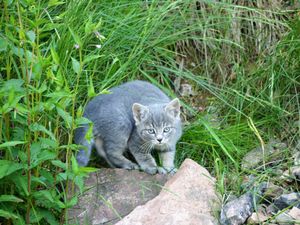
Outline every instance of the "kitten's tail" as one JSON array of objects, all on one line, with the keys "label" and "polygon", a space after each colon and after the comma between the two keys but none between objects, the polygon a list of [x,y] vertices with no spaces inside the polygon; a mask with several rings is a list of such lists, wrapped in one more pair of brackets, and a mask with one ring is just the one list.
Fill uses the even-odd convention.
[{"label": "kitten's tail", "polygon": [[89,143],[85,138],[86,133],[88,130],[88,126],[82,126],[84,127],[80,127],[75,130],[74,140],[76,144],[84,146],[84,149],[80,149],[78,152],[76,157],[78,165],[81,166],[87,166],[88,162],[89,162],[92,149],[94,144],[94,140],[92,139]]}]

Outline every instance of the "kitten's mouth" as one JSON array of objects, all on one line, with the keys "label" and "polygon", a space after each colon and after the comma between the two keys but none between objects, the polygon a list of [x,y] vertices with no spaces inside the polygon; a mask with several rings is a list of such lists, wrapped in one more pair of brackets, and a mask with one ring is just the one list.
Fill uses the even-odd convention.
[{"label": "kitten's mouth", "polygon": [[157,142],[155,145],[159,147],[162,147],[166,145],[165,143]]}]

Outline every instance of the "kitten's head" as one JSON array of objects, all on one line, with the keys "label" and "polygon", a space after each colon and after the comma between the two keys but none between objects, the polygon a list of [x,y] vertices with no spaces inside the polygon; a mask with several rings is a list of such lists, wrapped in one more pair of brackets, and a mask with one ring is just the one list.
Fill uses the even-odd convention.
[{"label": "kitten's head", "polygon": [[171,142],[176,132],[176,126],[178,126],[178,122],[180,119],[180,105],[179,100],[176,98],[167,104],[158,104],[147,106],[142,105],[135,102],[132,107],[133,115],[138,133],[141,138],[145,141],[149,143],[153,146],[161,146],[168,145],[169,142]]}]

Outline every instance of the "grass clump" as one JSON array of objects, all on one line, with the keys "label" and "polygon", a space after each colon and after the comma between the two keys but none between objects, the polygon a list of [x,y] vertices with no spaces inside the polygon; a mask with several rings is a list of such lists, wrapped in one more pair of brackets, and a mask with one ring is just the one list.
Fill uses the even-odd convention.
[{"label": "grass clump", "polygon": [[[11,1],[5,0],[0,3],[0,200],[0,221],[4,224],[48,224],[68,223],[67,210],[77,203],[78,195],[71,195],[76,185],[83,192],[83,178],[92,168],[78,168],[74,155],[79,147],[72,143],[75,127],[91,122],[82,117],[84,106],[91,97],[105,93],[108,88],[128,80],[139,79],[147,80],[159,86],[171,95],[178,91],[180,83],[189,82],[197,92],[196,97],[184,99],[184,103],[192,112],[192,118],[178,147],[177,166],[188,156],[210,169],[217,178],[221,192],[240,191],[235,181],[225,181],[229,174],[234,174],[239,183],[242,179],[243,172],[240,168],[240,160],[248,150],[276,135],[285,140],[297,140],[297,134],[290,135],[290,125],[299,118],[299,42],[298,33],[299,21],[290,22],[293,11],[285,6],[252,1],[240,1],[238,5],[233,1],[153,1],[107,1],[101,2],[81,0],[61,1]],[[200,96],[206,96],[204,108],[212,105],[217,108],[217,126],[210,113],[197,111]],[[286,135],[282,135],[282,129],[287,130]]]}]

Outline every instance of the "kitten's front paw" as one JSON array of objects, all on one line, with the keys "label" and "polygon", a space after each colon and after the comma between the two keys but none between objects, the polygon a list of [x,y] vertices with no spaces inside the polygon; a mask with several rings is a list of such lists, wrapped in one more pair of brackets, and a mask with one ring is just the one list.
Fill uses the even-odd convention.
[{"label": "kitten's front paw", "polygon": [[170,168],[158,167],[158,173],[161,174],[167,174],[167,173],[172,175],[176,173],[177,171],[178,170],[174,167],[175,168]]},{"label": "kitten's front paw", "polygon": [[146,167],[141,169],[143,170],[143,171],[149,174],[153,175],[157,173],[157,167]]},{"label": "kitten's front paw", "polygon": [[177,168],[173,167],[175,168],[169,168],[168,171],[169,174],[173,175],[177,172]]},{"label": "kitten's front paw", "polygon": [[161,167],[158,167],[158,173],[161,174],[167,174],[168,172],[165,168]]},{"label": "kitten's front paw", "polygon": [[131,164],[128,164],[122,168],[129,170],[138,170],[139,168],[139,166],[138,165],[134,163],[129,163]]}]

